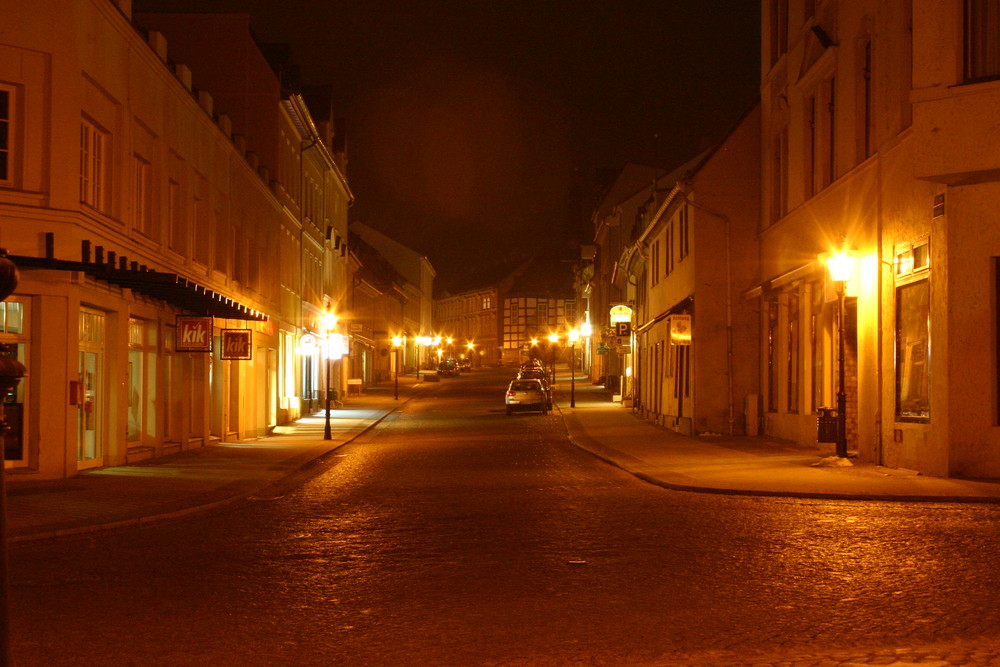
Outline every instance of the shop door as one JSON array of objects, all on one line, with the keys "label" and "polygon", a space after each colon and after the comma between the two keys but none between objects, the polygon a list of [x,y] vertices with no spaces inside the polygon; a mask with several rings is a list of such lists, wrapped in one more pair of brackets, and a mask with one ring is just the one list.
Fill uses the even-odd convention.
[{"label": "shop door", "polygon": [[82,386],[82,395],[78,407],[78,460],[81,468],[102,465],[103,448],[102,411],[103,353],[99,351],[85,351],[80,351],[79,364],[80,382]]},{"label": "shop door", "polygon": [[78,469],[103,466],[105,436],[104,429],[104,350],[105,313],[99,311],[81,308],[79,321],[80,347],[78,365],[77,405],[78,431]]}]

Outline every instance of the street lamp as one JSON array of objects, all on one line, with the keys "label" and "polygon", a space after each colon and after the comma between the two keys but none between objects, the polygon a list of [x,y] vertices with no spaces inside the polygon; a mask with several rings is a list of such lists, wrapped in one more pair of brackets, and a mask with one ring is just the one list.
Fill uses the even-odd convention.
[{"label": "street lamp", "polygon": [[853,272],[855,259],[843,251],[829,256],[825,259],[831,278],[835,284],[838,297],[838,384],[837,401],[838,429],[836,445],[836,456],[843,458],[847,457],[846,410],[845,363],[845,300],[846,284]]},{"label": "street lamp", "polygon": [[332,365],[331,334],[335,330],[338,318],[332,311],[328,311],[320,317],[320,327],[324,331],[326,338],[326,381],[325,404],[325,417],[324,440],[332,440],[331,419],[331,383]]},{"label": "street lamp", "polygon": [[400,365],[399,354],[403,342],[403,338],[399,336],[392,337],[392,345],[394,352],[394,369],[395,373],[394,380],[394,399],[398,401],[399,395],[399,363]]},{"label": "street lamp", "polygon": [[580,337],[580,331],[574,328],[568,332],[568,339],[570,343],[571,351],[571,400],[570,407],[575,409],[575,365],[576,361],[575,354],[575,346]]}]

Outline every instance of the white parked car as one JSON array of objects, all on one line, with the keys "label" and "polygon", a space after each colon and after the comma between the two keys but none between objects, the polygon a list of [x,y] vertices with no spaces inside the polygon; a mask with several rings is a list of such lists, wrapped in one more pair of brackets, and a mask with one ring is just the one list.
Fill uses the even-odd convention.
[{"label": "white parked car", "polygon": [[515,379],[510,384],[505,397],[506,411],[508,415],[517,410],[538,411],[546,415],[549,410],[549,397],[542,380],[536,379]]}]

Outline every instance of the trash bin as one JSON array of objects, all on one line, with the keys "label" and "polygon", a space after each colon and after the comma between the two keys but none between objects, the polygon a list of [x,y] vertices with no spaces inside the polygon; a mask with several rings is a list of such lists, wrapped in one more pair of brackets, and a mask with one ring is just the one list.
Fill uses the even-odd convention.
[{"label": "trash bin", "polygon": [[838,434],[839,420],[836,414],[836,408],[819,408],[820,414],[818,417],[817,442],[822,443],[836,443],[838,439]]}]

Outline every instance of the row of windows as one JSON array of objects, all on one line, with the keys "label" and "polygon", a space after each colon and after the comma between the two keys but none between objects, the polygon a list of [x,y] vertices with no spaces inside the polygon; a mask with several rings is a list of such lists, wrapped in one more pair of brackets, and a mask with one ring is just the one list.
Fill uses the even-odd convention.
[{"label": "row of windows", "polygon": [[[870,39],[847,40],[841,37],[841,44],[854,43],[854,72],[849,76],[830,74],[806,91],[773,132],[770,148],[769,220],[773,223],[788,213],[799,193],[805,198],[810,198],[836,180],[843,170],[868,158],[874,153],[873,82],[873,47]],[[974,82],[1000,78],[1000,0],[964,0],[964,82]],[[789,0],[775,0],[770,7],[772,64],[788,51]],[[855,104],[851,119],[838,112],[838,84],[853,85]],[[853,145],[837,140],[838,119],[853,123]],[[790,145],[790,123],[801,123],[801,147]],[[793,181],[792,163],[798,163],[792,150],[800,151],[802,168],[795,174],[801,181]],[[804,23],[813,17],[815,6],[807,2],[802,15]],[[904,101],[903,124],[909,124],[909,105]],[[854,155],[837,155],[846,149]]]},{"label": "row of windows", "polygon": [[[987,80],[1000,77],[1000,0],[964,0],[963,14],[964,30],[964,77],[967,82]],[[772,0],[770,11],[770,63],[772,67],[789,49],[790,9],[790,0]],[[816,14],[815,0],[802,0],[801,25],[809,23]]]},{"label": "row of windows", "polygon": [[670,275],[673,271],[676,263],[681,261],[689,254],[690,246],[689,208],[685,205],[678,210],[676,216],[666,227],[662,240],[658,239],[653,243],[650,254],[650,274],[651,284],[656,285],[661,279]]},{"label": "row of windows", "polygon": [[503,320],[503,346],[509,349],[516,348],[533,336],[546,335],[551,331],[555,331],[576,320],[576,301],[570,300],[525,298],[505,300]]},{"label": "row of windows", "polygon": [[[822,285],[815,285],[811,291],[790,291],[766,302],[766,411],[796,414],[803,407],[813,414],[832,403],[832,389],[823,383],[823,368],[837,368],[835,337],[840,331],[846,336],[845,357],[847,373],[856,373],[857,314],[853,299],[848,298],[844,322],[835,322],[837,315],[822,302]],[[930,357],[930,288],[925,265],[924,270],[911,274],[912,280],[897,285],[895,321],[896,364],[895,391],[896,401],[895,418],[900,421],[927,421],[930,417],[929,361]],[[802,387],[803,374],[802,353],[811,357],[810,385]],[[804,321],[809,326],[804,340],[801,327]],[[806,294],[812,294],[811,302],[802,298]],[[855,387],[857,382],[847,382],[848,386]]]}]

